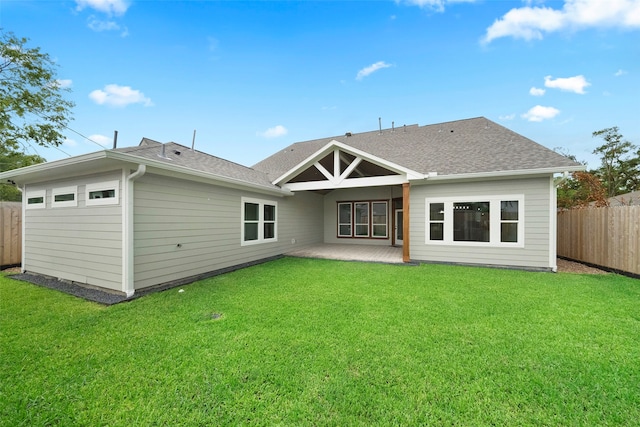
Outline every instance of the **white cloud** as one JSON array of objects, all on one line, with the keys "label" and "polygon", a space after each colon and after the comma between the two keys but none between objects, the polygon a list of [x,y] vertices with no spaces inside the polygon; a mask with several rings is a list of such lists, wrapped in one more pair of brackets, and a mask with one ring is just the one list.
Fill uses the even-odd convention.
[{"label": "white cloud", "polygon": [[548,107],[537,105],[531,108],[528,112],[521,116],[529,121],[536,122],[540,122],[547,119],[551,119],[560,113],[560,110],[553,107]]},{"label": "white cloud", "polygon": [[505,120],[505,121],[509,120],[513,120],[515,118],[516,114],[509,114],[507,115],[499,116],[500,121],[501,120]]},{"label": "white cloud", "polygon": [[87,22],[88,22],[87,26],[92,30],[96,32],[109,31],[121,31],[121,36],[126,37],[129,33],[127,27],[121,27],[117,22],[110,20],[103,20],[99,19],[92,15],[88,18]]},{"label": "white cloud", "polygon": [[440,12],[444,11],[445,4],[457,3],[461,3],[465,2],[468,3],[472,3],[477,0],[396,0],[397,3],[405,3],[411,5],[418,6],[422,8],[429,8]]},{"label": "white cloud", "polygon": [[100,105],[105,105],[117,107],[124,107],[130,104],[142,104],[145,106],[153,106],[151,99],[147,98],[143,93],[128,86],[122,86],[115,84],[110,84],[105,86],[103,90],[98,89],[93,91],[89,94],[89,98]]},{"label": "white cloud", "polygon": [[388,68],[392,66],[391,64],[387,64],[387,63],[383,61],[379,61],[358,71],[356,78],[356,80],[361,80],[364,78],[381,69]]},{"label": "white cloud", "polygon": [[263,132],[257,132],[256,135],[266,138],[275,138],[283,136],[288,134],[288,130],[285,127],[281,125],[277,125],[277,126],[270,128]]},{"label": "white cloud", "polygon": [[55,81],[56,86],[61,89],[71,88],[70,87],[72,86],[72,80],[70,79],[59,79]]},{"label": "white cloud", "polygon": [[628,74],[629,73],[625,70],[619,69],[615,74],[614,72],[614,76],[617,77]]},{"label": "white cloud", "polygon": [[104,147],[108,147],[111,148],[113,143],[113,139],[109,137],[103,135],[97,134],[93,134],[88,137],[88,139],[95,142]]},{"label": "white cloud", "polygon": [[92,15],[88,19],[88,27],[94,31],[98,32],[120,30],[120,25],[113,21],[109,21],[101,20]]},{"label": "white cloud", "polygon": [[77,10],[80,11],[86,8],[88,8],[111,15],[121,16],[126,12],[129,6],[129,1],[125,0],[76,0]]},{"label": "white cloud", "polygon": [[530,95],[535,96],[542,96],[545,94],[546,90],[541,88],[531,87],[529,91]]},{"label": "white cloud", "polygon": [[496,20],[487,30],[482,43],[489,43],[497,38],[506,37],[521,38],[527,40],[542,39],[544,34],[566,29],[602,28],[611,27],[635,29],[640,28],[640,0],[565,0],[562,9],[555,9],[548,7],[524,7],[512,9],[501,18]]},{"label": "white cloud", "polygon": [[591,85],[585,78],[583,75],[573,76],[575,77],[551,79],[553,78],[550,76],[545,76],[545,87],[559,89],[563,91],[567,91],[576,93],[581,94],[585,94],[585,88]]},{"label": "white cloud", "polygon": [[78,145],[76,141],[72,139],[67,138],[64,140],[62,145],[66,147],[70,147],[72,148],[77,146]]}]

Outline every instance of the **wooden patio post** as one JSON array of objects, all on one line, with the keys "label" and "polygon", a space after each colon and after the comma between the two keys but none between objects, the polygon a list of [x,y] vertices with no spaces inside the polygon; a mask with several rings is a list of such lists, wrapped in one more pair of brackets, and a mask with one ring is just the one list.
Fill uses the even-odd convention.
[{"label": "wooden patio post", "polygon": [[410,214],[409,210],[410,200],[410,184],[410,182],[403,183],[403,262],[410,262],[409,240],[410,238]]}]

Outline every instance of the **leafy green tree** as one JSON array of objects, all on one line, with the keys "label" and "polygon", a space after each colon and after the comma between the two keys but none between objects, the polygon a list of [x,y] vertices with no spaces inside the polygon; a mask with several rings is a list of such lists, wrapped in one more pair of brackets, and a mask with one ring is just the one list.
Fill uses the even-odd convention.
[{"label": "leafy green tree", "polygon": [[612,127],[593,132],[593,137],[600,137],[604,139],[605,143],[596,148],[593,153],[601,156],[601,165],[594,172],[600,179],[607,192],[607,197],[611,197],[640,189],[640,149],[629,141],[623,139],[617,126]]},{"label": "leafy green tree", "polygon": [[557,206],[562,209],[581,208],[592,206],[601,207],[608,206],[606,191],[600,180],[595,174],[589,172],[579,171],[572,173],[570,178],[564,181],[558,186],[557,201]]},{"label": "leafy green tree", "polygon": [[[44,162],[45,159],[37,155],[27,155],[20,152],[8,149],[3,145],[0,144],[0,172],[2,172]],[[0,185],[0,201],[21,201],[21,193],[11,182],[2,182]]]},{"label": "leafy green tree", "polygon": [[43,146],[59,146],[64,140],[62,132],[71,118],[71,109],[75,104],[63,98],[63,94],[69,90],[62,85],[56,76],[56,65],[49,56],[38,48],[31,48],[26,46],[28,39],[16,37],[13,33],[5,33],[0,28],[0,142],[6,150],[18,151],[33,143]]}]

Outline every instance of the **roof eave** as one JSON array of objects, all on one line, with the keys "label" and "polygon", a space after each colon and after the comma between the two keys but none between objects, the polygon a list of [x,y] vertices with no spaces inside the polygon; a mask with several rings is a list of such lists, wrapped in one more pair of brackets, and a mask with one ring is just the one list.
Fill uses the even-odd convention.
[{"label": "roof eave", "polygon": [[[582,171],[586,169],[586,166],[582,165],[577,165],[575,166],[566,166],[532,169],[514,170],[496,171],[472,173],[468,173],[444,175],[439,175],[435,173],[431,173],[427,174],[427,178],[422,180],[423,182],[458,180],[471,180],[497,178],[512,177],[521,177],[539,175],[550,175],[557,173]],[[410,180],[414,183],[419,183],[420,180]]]},{"label": "roof eave", "polygon": [[17,169],[15,169],[0,173],[0,180],[8,179],[12,178],[17,179],[36,173],[44,172],[62,167],[72,166],[78,164],[107,158],[106,151],[107,150],[100,151],[49,162],[32,165]]},{"label": "roof eave", "polygon": [[183,166],[171,165],[161,161],[157,161],[135,155],[109,150],[105,150],[77,156],[69,158],[48,162],[0,173],[0,181],[11,180],[23,182],[28,180],[29,175],[40,174],[60,168],[71,167],[85,163],[103,160],[112,160],[126,163],[137,164],[141,164],[161,170],[183,175],[194,177],[208,181],[214,181],[237,188],[247,188],[257,192],[271,194],[281,196],[290,196],[294,194],[291,191],[279,188],[270,187],[237,179],[227,177],[216,174],[188,168]]}]

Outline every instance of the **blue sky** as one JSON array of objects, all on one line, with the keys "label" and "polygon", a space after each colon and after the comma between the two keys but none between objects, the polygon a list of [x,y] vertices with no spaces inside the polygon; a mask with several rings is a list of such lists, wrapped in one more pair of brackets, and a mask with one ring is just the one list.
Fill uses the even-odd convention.
[{"label": "blue sky", "polygon": [[625,137],[640,146],[640,0],[493,1],[489,0],[265,1],[246,1],[0,0],[0,26],[46,51],[59,65],[58,78],[72,90],[67,97],[76,103],[66,141],[59,149],[30,148],[51,161],[110,147],[116,129],[119,146],[137,145],[143,137],[191,145],[194,129],[199,150],[248,166],[294,142],[377,129],[379,117],[384,127],[432,123],[484,116],[550,148],[560,147],[597,168],[599,160],[590,153],[603,142],[590,134],[603,128],[618,126]]}]

